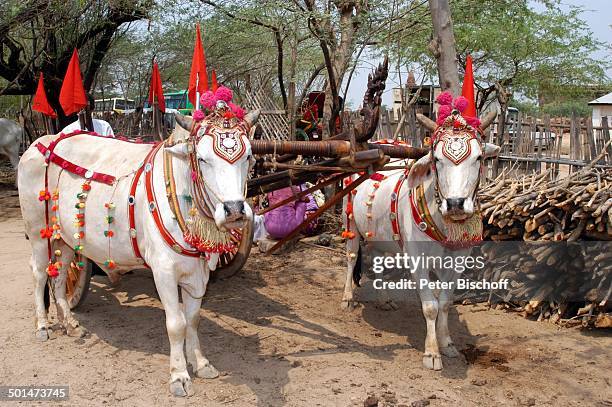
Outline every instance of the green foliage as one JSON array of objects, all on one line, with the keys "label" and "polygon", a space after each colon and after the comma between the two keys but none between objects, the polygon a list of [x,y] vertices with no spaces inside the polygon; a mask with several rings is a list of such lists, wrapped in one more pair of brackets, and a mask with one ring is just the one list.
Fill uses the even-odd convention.
[{"label": "green foliage", "polygon": [[[496,94],[495,83],[512,92],[531,98],[537,98],[542,88],[555,92],[561,89],[578,89],[585,85],[592,85],[610,82],[604,71],[611,65],[609,61],[594,60],[591,54],[605,45],[595,40],[591,32],[581,16],[581,9],[575,7],[566,12],[561,9],[557,0],[539,0],[542,11],[537,11],[533,2],[512,0],[464,0],[452,2],[452,14],[457,50],[462,66],[468,53],[474,57],[474,73],[480,97],[489,97]],[[421,64],[432,58],[425,39],[431,36],[430,20],[429,25],[423,32],[423,38],[410,37],[403,41],[399,56],[405,61],[415,61]],[[429,62],[428,67],[436,66]]]},{"label": "green foliage", "polygon": [[582,117],[590,116],[592,113],[592,108],[588,105],[586,100],[566,100],[568,101],[556,102],[545,105],[541,110],[542,113],[548,114],[553,117],[569,117],[573,114]]}]

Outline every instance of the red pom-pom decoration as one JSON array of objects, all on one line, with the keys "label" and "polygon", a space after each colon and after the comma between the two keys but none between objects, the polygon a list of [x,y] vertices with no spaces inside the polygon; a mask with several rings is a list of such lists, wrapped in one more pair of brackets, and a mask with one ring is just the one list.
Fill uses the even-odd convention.
[{"label": "red pom-pom decoration", "polygon": [[449,107],[452,103],[453,99],[451,92],[445,91],[438,95],[437,99],[436,97],[436,102],[441,105],[449,105]]},{"label": "red pom-pom decoration", "polygon": [[200,121],[204,119],[205,115],[203,111],[201,110],[195,110],[192,116],[195,121]]},{"label": "red pom-pom decoration", "polygon": [[452,110],[451,106],[449,105],[441,105],[438,110],[437,123],[439,125],[441,125],[447,117],[451,114]]},{"label": "red pom-pom decoration", "polygon": [[464,117],[464,120],[465,118],[467,124],[474,128],[476,128],[480,126],[481,122],[479,118],[475,117]]},{"label": "red pom-pom decoration", "polygon": [[54,264],[49,264],[47,268],[47,275],[48,273],[49,277],[54,278],[58,276],[59,274],[59,272],[57,266]]},{"label": "red pom-pom decoration", "polygon": [[245,111],[239,106],[231,102],[228,102],[228,105],[231,110],[235,115],[237,118],[241,120],[244,119],[245,113]]},{"label": "red pom-pom decoration", "polygon": [[464,112],[468,106],[469,102],[464,96],[458,96],[454,101],[453,103],[455,108],[460,112]]},{"label": "red pom-pom decoration", "polygon": [[347,202],[347,204],[345,212],[346,214],[350,214],[353,213],[353,207],[352,202]]},{"label": "red pom-pom decoration", "polygon": [[221,100],[226,102],[230,102],[231,101],[233,96],[233,92],[228,88],[224,86],[220,86],[215,92],[215,96],[217,100]]},{"label": "red pom-pom decoration", "polygon": [[200,102],[202,106],[206,109],[211,110],[215,107],[217,100],[214,93],[211,90],[204,92],[200,98]]},{"label": "red pom-pom decoration", "polygon": [[53,234],[53,230],[49,227],[45,227],[40,230],[40,236],[42,239],[46,239],[50,238]]},{"label": "red pom-pom decoration", "polygon": [[85,191],[90,191],[91,189],[91,185],[87,183],[84,183],[82,186],[82,190]]},{"label": "red pom-pom decoration", "polygon": [[41,190],[39,193],[39,201],[47,201],[50,199],[50,195],[48,190]]}]

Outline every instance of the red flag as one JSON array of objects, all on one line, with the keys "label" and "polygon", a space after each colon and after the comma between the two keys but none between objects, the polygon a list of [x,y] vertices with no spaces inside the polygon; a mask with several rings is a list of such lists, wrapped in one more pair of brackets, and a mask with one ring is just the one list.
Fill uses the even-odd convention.
[{"label": "red flag", "polygon": [[212,91],[215,92],[218,88],[218,84],[217,79],[216,72],[213,68],[212,73],[212,80],[211,78],[212,84]]},{"label": "red flag", "polygon": [[83,85],[77,50],[75,47],[60,91],[59,101],[66,116],[74,114],[87,107],[88,103],[85,91]]},{"label": "red flag", "polygon": [[161,79],[157,62],[154,62],[152,72],[149,94],[149,103],[152,107],[155,99],[157,100],[159,109],[162,113],[165,113],[165,100],[164,98]]},{"label": "red flag", "polygon": [[204,51],[202,46],[199,23],[196,26],[196,41],[195,43],[192,61],[190,77],[188,89],[188,97],[192,104],[196,107],[196,91],[201,95],[208,90],[208,79],[206,69],[206,64]]},{"label": "red flag", "polygon": [[466,64],[464,80],[462,88],[462,95],[469,101],[468,106],[463,114],[468,117],[477,117],[475,104],[474,87],[474,79],[473,72],[472,59],[471,54],[467,56]]},{"label": "red flag", "polygon": [[58,116],[50,105],[49,105],[44,87],[43,73],[40,72],[38,85],[37,88],[36,93],[32,101],[32,109],[52,118],[56,118]]}]

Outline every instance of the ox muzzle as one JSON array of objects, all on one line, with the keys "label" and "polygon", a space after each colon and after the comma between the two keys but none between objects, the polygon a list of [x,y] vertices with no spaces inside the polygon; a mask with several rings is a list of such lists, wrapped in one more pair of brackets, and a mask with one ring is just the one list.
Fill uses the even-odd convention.
[{"label": "ox muzzle", "polygon": [[252,219],[253,215],[251,208],[244,200],[233,200],[231,201],[225,201],[217,205],[215,212],[215,221],[218,227],[222,229],[242,228],[248,220]]},{"label": "ox muzzle", "polygon": [[441,203],[440,210],[442,215],[449,218],[454,221],[459,221],[464,220],[472,216],[474,212],[474,203],[473,199],[469,198],[447,198],[442,200],[442,205]]}]

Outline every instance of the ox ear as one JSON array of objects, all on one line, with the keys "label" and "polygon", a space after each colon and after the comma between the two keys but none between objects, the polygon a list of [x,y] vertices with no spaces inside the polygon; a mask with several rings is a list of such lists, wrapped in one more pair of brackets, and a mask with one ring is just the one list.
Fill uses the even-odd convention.
[{"label": "ox ear", "polygon": [[413,164],[411,168],[407,179],[409,188],[413,188],[421,184],[428,179],[431,175],[432,170],[431,166],[432,166],[431,154],[427,154],[426,156],[422,157]]},{"label": "ox ear", "polygon": [[252,111],[245,115],[244,120],[244,121],[248,123],[249,127],[253,127],[257,122],[260,115],[260,111],[261,110],[257,109]]},{"label": "ox ear", "polygon": [[492,158],[497,156],[500,150],[500,146],[490,143],[486,143],[484,144],[483,155],[483,159]]},{"label": "ox ear", "polygon": [[175,115],[175,119],[179,126],[188,131],[190,131],[193,127],[193,119],[178,112],[176,112]]},{"label": "ox ear", "polygon": [[189,154],[189,148],[188,143],[182,142],[181,142],[169,147],[166,147],[163,149],[173,155],[183,158],[186,158]]}]

